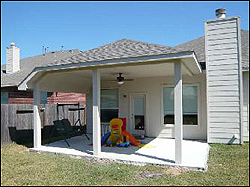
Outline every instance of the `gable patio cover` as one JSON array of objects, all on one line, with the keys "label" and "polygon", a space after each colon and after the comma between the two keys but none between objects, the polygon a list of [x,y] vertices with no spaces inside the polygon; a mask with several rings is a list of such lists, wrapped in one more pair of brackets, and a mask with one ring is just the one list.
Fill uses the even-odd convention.
[{"label": "gable patio cover", "polygon": [[174,100],[175,105],[174,109],[175,115],[175,160],[176,164],[181,164],[182,160],[182,141],[183,137],[182,128],[182,76],[185,75],[191,76],[202,73],[201,68],[193,51],[181,51],[165,46],[140,42],[125,39],[105,45],[73,56],[64,60],[58,61],[45,66],[35,68],[19,85],[18,90],[34,89],[34,147],[38,149],[41,145],[41,123],[38,111],[39,97],[40,90],[44,91],[63,92],[75,92],[86,93],[92,86],[93,92],[93,151],[96,156],[101,155],[100,112],[100,95],[101,81],[109,80],[115,78],[114,74],[121,72],[127,74],[126,78],[137,78],[161,76],[174,76]]}]

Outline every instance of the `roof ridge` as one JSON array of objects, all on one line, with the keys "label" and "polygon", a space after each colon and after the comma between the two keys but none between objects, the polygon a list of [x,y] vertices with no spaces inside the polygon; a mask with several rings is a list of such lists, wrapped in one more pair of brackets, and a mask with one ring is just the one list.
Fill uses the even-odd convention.
[{"label": "roof ridge", "polygon": [[124,38],[117,40],[104,45],[87,50],[75,55],[54,62],[48,65],[52,65],[64,63],[73,63],[73,62],[84,60],[82,61],[101,60],[108,59],[112,57],[115,58],[125,58],[130,55],[133,56],[140,56],[152,54],[160,54],[174,52],[178,52],[178,50],[171,48],[173,47],[151,43],[133,40],[131,39]]},{"label": "roof ridge", "polygon": [[170,49],[173,47],[158,44],[154,43],[145,42],[141,41],[135,40],[124,38],[117,40],[104,45],[103,45],[93,48],[90,49],[85,51],[82,51],[83,53],[92,51],[93,50],[94,50],[106,47],[111,46],[115,44],[120,43],[123,41],[127,41],[135,43],[135,42],[137,43],[149,45],[153,45],[155,46],[162,47]]},{"label": "roof ridge", "polygon": [[154,45],[157,46],[164,47],[173,48],[170,46],[165,45],[154,43],[141,41],[137,40],[128,39],[124,38],[126,39],[120,39],[122,40],[126,40],[127,41],[139,43],[144,44]]}]

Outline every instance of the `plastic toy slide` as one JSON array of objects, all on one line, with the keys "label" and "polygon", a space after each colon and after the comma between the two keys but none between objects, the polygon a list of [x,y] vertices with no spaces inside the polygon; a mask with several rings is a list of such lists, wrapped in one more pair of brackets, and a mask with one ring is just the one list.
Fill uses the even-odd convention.
[{"label": "plastic toy slide", "polygon": [[123,131],[122,134],[123,135],[129,138],[129,143],[130,141],[132,145],[139,146],[141,145],[141,142],[139,140],[135,139],[135,137],[131,135],[131,134],[126,131]]},{"label": "plastic toy slide", "polygon": [[[143,145],[144,143],[139,140],[138,141],[135,137],[125,130],[126,125],[126,121],[124,120],[122,121],[121,119],[117,118],[113,118],[110,122],[110,124],[111,132],[106,133],[101,139],[101,145],[108,144],[106,145],[112,146],[127,147],[131,144],[138,147],[142,147],[145,145]],[[123,124],[124,122],[125,126],[122,130]]]}]

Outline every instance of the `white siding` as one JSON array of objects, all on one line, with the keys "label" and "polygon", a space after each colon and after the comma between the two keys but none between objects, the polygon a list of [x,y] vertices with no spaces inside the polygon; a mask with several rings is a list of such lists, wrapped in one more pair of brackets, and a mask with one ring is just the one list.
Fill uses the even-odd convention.
[{"label": "white siding", "polygon": [[244,72],[243,75],[243,81],[244,99],[243,116],[243,131],[244,141],[249,141],[249,72]]},{"label": "white siding", "polygon": [[207,73],[207,89],[208,111],[208,143],[240,143],[241,131],[241,99],[241,89],[240,85],[241,81],[241,68],[239,54],[239,39],[240,31],[238,28],[238,18],[231,18],[227,19],[220,19],[206,22],[206,51]]},{"label": "white siding", "polygon": [[243,131],[244,141],[249,141],[249,103],[248,105],[244,105],[243,114],[243,127],[244,133]]}]

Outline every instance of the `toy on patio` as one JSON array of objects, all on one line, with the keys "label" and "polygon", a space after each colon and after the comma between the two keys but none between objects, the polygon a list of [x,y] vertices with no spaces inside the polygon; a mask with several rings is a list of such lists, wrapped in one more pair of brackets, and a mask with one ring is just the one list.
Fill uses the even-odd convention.
[{"label": "toy on patio", "polygon": [[102,145],[107,144],[105,145],[112,146],[127,147],[132,144],[133,145],[138,147],[142,146],[142,142],[141,141],[136,139],[136,138],[126,131],[126,128],[125,119],[123,123],[123,120],[118,118],[115,118],[110,121],[110,126],[111,132],[106,133],[103,137],[102,136],[101,143]]},{"label": "toy on patio", "polygon": [[122,120],[117,118],[115,118],[110,121],[110,125],[111,133],[108,139],[107,144],[110,145],[114,146],[121,142],[123,138],[122,135]]}]

